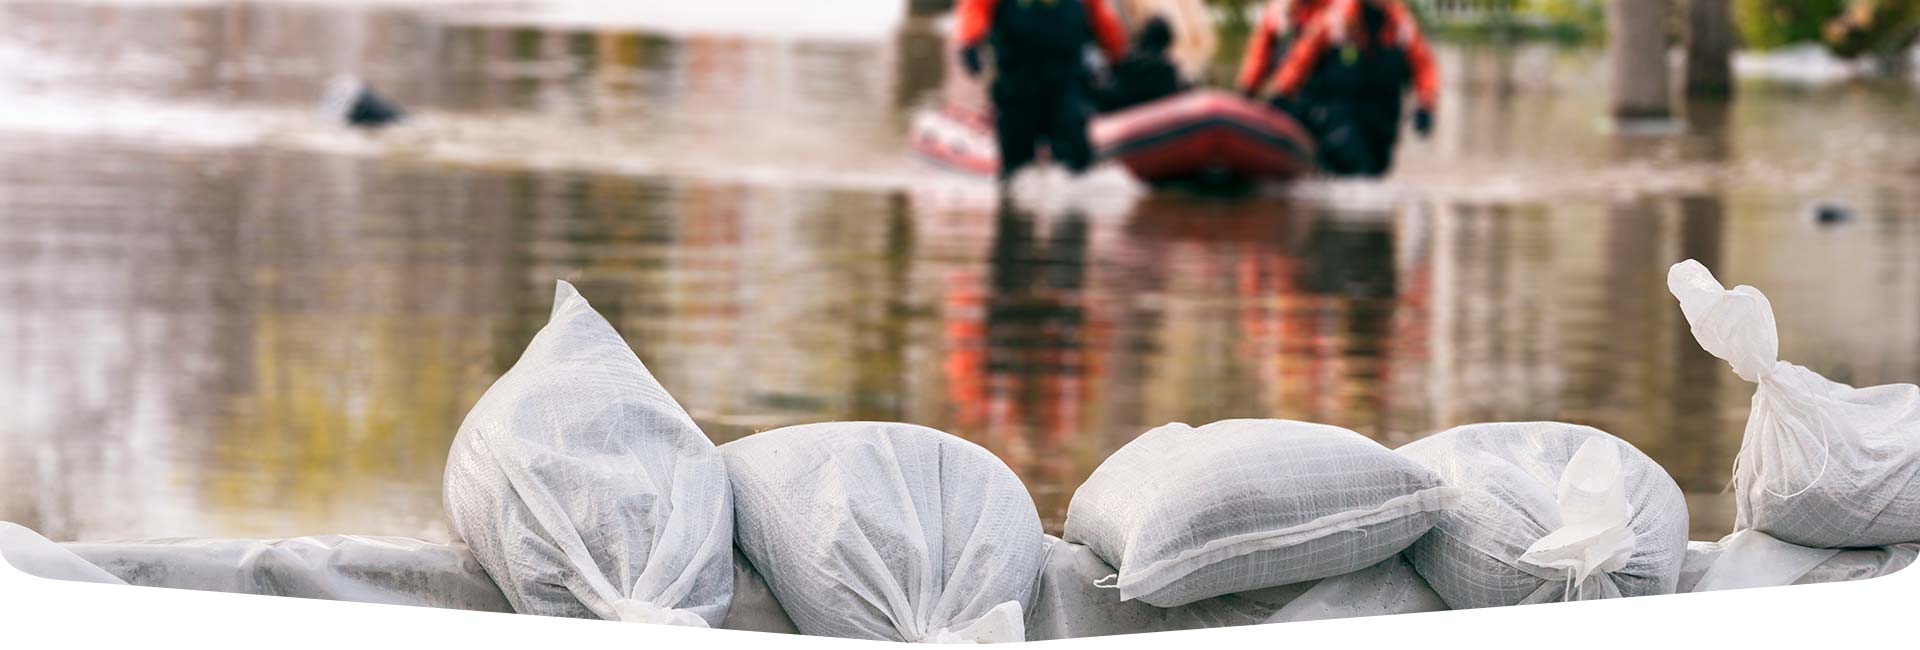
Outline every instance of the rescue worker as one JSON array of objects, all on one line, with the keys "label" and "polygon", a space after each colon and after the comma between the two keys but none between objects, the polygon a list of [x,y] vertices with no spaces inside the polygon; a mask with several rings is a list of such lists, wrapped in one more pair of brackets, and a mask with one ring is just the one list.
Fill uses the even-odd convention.
[{"label": "rescue worker", "polygon": [[1133,49],[1110,69],[1108,86],[1099,93],[1097,102],[1101,112],[1118,111],[1166,97],[1182,91],[1185,86],[1180,72],[1168,54],[1168,49],[1173,41],[1173,32],[1168,22],[1159,16],[1148,19],[1136,35]]},{"label": "rescue worker", "polygon": [[1440,84],[1432,55],[1412,13],[1398,0],[1332,0],[1319,19],[1306,27],[1265,93],[1293,105],[1295,113],[1318,139],[1323,167],[1335,174],[1381,175],[1390,169],[1402,119],[1404,96],[1410,85],[1416,101],[1412,126],[1422,138],[1430,134]]},{"label": "rescue worker", "polygon": [[1045,143],[1052,158],[1078,174],[1091,166],[1093,155],[1087,132],[1092,82],[1086,59],[1087,46],[1096,43],[1109,61],[1117,61],[1126,53],[1126,35],[1105,0],[960,0],[955,41],[961,49],[962,63],[970,75],[978,76],[983,71],[979,53],[983,46],[991,46],[996,72],[990,92],[994,107],[1001,162],[1000,179],[1007,180],[1036,158],[1039,145]]},{"label": "rescue worker", "polygon": [[1302,29],[1315,21],[1330,0],[1270,0],[1264,8],[1246,49],[1237,79],[1236,88],[1249,97],[1254,97],[1270,84],[1272,76],[1281,66],[1283,60]]}]

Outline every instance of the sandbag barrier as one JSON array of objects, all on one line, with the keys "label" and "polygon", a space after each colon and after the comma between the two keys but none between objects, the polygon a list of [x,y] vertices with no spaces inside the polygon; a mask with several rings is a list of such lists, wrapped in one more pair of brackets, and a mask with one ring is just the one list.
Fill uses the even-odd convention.
[{"label": "sandbag barrier", "polygon": [[1073,496],[1063,538],[1041,534],[1030,496],[1004,463],[970,442],[933,429],[898,423],[827,423],[790,427],[714,447],[582,296],[560,282],[552,321],[464,421],[447,473],[448,506],[461,542],[335,535],[277,540],[186,539],[56,544],[20,526],[0,522],[0,557],[33,576],[93,582],[918,642],[1045,640],[1590,599],[1867,579],[1898,571],[1920,558],[1920,388],[1907,384],[1856,389],[1780,360],[1771,306],[1756,288],[1725,289],[1702,265],[1689,260],[1671,268],[1668,284],[1700,344],[1758,387],[1735,471],[1736,532],[1716,542],[1686,541],[1687,508],[1670,476],[1626,441],[1590,427],[1551,422],[1475,424],[1443,431],[1393,450],[1339,427],[1281,420],[1227,420],[1196,427],[1174,423],[1146,432],[1105,461]]}]

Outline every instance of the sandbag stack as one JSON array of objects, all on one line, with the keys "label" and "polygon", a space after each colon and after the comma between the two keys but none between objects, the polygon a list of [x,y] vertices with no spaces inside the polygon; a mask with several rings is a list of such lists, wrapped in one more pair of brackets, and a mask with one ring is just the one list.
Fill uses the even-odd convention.
[{"label": "sandbag stack", "polygon": [[445,475],[446,505],[461,543],[353,536],[55,544],[22,527],[0,522],[0,556],[38,575],[103,582],[915,642],[997,642],[1054,639],[1860,579],[1892,573],[1920,558],[1920,387],[1902,385],[1855,389],[1779,359],[1771,305],[1751,286],[1728,290],[1691,260],[1672,267],[1668,283],[1701,345],[1758,386],[1735,473],[1737,532],[1717,542],[1687,542],[1688,512],[1674,479],[1630,443],[1590,427],[1548,421],[1457,426],[1391,451],[1346,428],[1282,420],[1228,419],[1197,427],[1174,422],[1138,436],[1099,466],[1071,498],[1063,538],[1044,536],[1030,494],[1003,461],[971,442],[922,426],[877,422],[836,422],[781,428],[715,447],[597,312],[568,283],[559,282],[550,321],[468,414],[455,440]]}]

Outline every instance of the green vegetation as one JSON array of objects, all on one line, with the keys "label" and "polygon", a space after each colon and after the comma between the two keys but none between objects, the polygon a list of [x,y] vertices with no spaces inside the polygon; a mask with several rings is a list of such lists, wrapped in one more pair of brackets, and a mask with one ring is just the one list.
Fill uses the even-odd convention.
[{"label": "green vegetation", "polygon": [[[1442,3],[1431,0],[1403,0],[1418,17],[1423,27],[1433,38],[1443,40],[1531,40],[1538,39],[1579,42],[1598,39],[1604,37],[1605,19],[1605,0],[1473,0]],[[1209,0],[1221,17],[1219,28],[1224,43],[1244,38],[1253,27],[1252,21],[1265,0]]]},{"label": "green vegetation", "polygon": [[1440,39],[1479,41],[1494,40],[1547,40],[1565,42],[1585,42],[1605,38],[1605,4],[1600,0],[1513,0],[1497,1],[1485,0],[1476,4],[1483,8],[1478,12],[1450,15],[1433,2],[1415,0],[1407,3],[1421,18],[1429,33]]},{"label": "green vegetation", "polygon": [[1871,56],[1896,59],[1920,40],[1920,0],[1854,0],[1844,15],[1826,24],[1822,33],[1824,42],[1837,56],[1848,57]]},{"label": "green vegetation", "polygon": [[1755,49],[1770,49],[1797,43],[1812,43],[1820,41],[1824,25],[1846,11],[1848,0],[1734,0],[1734,20],[1745,45]]},{"label": "green vegetation", "polygon": [[[1825,43],[1841,56],[1904,50],[1920,38],[1920,0],[1732,0],[1733,16],[1743,47],[1762,50],[1800,43]],[[1603,0],[1402,0],[1419,16],[1426,31],[1438,40],[1473,41],[1550,40],[1566,42],[1593,42],[1605,39],[1607,2]],[[1253,27],[1251,19],[1266,0],[1207,0],[1219,10],[1222,43],[1242,42]],[[1676,36],[1683,32],[1688,0],[1673,0],[1671,15]]]}]

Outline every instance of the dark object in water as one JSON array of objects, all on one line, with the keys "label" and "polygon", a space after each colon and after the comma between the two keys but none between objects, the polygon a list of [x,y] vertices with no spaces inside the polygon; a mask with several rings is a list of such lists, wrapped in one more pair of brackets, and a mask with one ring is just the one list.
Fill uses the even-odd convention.
[{"label": "dark object in water", "polygon": [[373,129],[388,126],[401,121],[405,118],[405,113],[394,103],[376,94],[362,81],[356,78],[343,76],[335,79],[330,85],[322,101],[321,110],[326,119],[339,119],[354,127]]},{"label": "dark object in water", "polygon": [[1854,214],[1851,208],[1842,204],[1829,202],[1822,202],[1816,204],[1809,209],[1810,218],[1817,224],[1825,226],[1837,225],[1854,220]]}]

